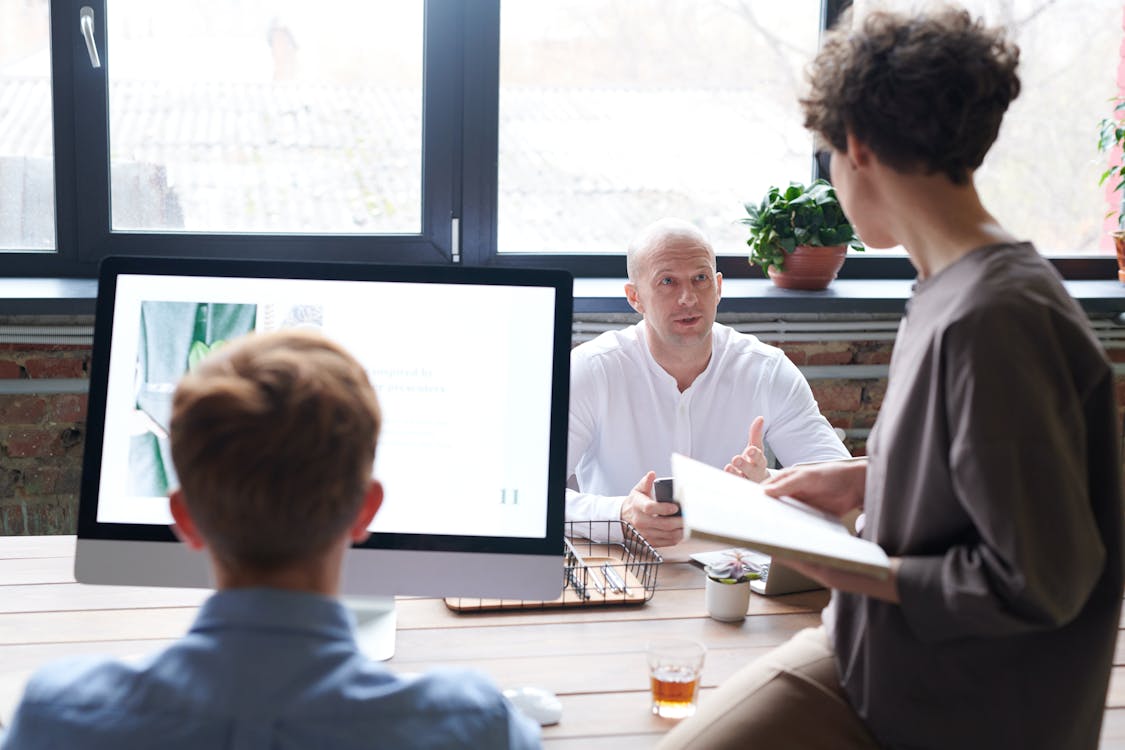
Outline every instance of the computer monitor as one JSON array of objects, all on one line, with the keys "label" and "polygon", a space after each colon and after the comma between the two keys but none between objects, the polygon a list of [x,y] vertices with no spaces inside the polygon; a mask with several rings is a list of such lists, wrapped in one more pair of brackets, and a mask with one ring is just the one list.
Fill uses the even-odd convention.
[{"label": "computer monitor", "polygon": [[549,600],[558,596],[563,584],[563,527],[572,292],[572,279],[567,272],[548,270],[165,258],[107,258],[100,266],[75,566],[76,579],[82,583],[212,588],[206,557],[177,542],[170,528],[167,492],[177,484],[167,439],[172,393],[181,374],[221,343],[250,332],[311,325],[343,345],[364,364],[379,399],[384,418],[373,471],[385,487],[385,500],[371,526],[372,536],[347,554],[340,592],[360,603],[362,646],[381,659],[393,653],[393,594]]}]

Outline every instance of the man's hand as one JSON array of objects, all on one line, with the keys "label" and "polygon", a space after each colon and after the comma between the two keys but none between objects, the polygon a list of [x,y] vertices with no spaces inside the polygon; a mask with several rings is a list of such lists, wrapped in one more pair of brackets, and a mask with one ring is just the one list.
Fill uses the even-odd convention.
[{"label": "man's hand", "polygon": [[650,470],[637,484],[623,502],[621,508],[621,519],[633,525],[650,544],[656,547],[669,546],[679,543],[683,538],[683,519],[679,516],[673,516],[678,510],[677,503],[659,502],[652,498],[652,489],[656,474]]},{"label": "man's hand", "polygon": [[749,429],[748,444],[742,453],[732,458],[730,462],[723,468],[727,472],[759,483],[768,477],[767,464],[763,441],[764,425],[764,417],[758,416],[753,421]]},{"label": "man's hand", "polygon": [[897,572],[902,559],[895,557],[890,558],[890,576],[883,581],[874,577],[795,559],[775,555],[772,559],[820,583],[827,588],[864,595],[893,603],[899,603],[900,599],[897,589]]},{"label": "man's hand", "polygon": [[766,494],[773,497],[790,496],[822,511],[841,517],[853,510],[862,507],[864,498],[867,462],[863,460],[857,461],[844,460],[793,466],[777,473],[763,482],[762,487]]}]

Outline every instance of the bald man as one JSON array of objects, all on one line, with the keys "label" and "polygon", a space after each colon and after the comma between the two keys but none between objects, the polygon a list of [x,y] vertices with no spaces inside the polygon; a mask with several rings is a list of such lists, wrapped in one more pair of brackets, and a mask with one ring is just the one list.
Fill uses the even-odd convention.
[{"label": "bald man", "polygon": [[626,298],[644,320],[623,330],[608,332],[572,350],[569,425],[568,476],[573,475],[579,489],[567,491],[567,520],[627,520],[655,546],[674,545],[683,539],[683,525],[675,504],[655,501],[652,490],[655,476],[670,474],[670,456],[675,451],[759,482],[767,477],[766,444],[782,465],[850,457],[848,452],[820,412],[805,379],[781,350],[715,322],[723,282],[708,238],[691,223],[671,218],[654,222],[639,233],[628,248]]}]

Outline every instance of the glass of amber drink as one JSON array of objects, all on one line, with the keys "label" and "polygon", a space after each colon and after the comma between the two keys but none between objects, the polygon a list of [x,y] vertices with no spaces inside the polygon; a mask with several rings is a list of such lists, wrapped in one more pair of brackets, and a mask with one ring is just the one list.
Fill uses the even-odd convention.
[{"label": "glass of amber drink", "polygon": [[678,719],[690,716],[695,712],[705,648],[702,644],[693,640],[676,638],[654,640],[648,643],[647,651],[652,695],[652,713],[663,718]]}]

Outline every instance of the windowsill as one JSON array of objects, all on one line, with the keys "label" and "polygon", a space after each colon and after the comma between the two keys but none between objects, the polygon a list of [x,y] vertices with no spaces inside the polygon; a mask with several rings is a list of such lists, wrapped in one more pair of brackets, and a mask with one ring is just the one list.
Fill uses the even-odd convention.
[{"label": "windowsill", "polygon": [[[853,279],[836,279],[825,291],[811,292],[780,289],[767,279],[724,279],[719,312],[766,313],[902,313],[906,302],[911,296],[913,280],[897,279],[861,280]],[[608,313],[633,312],[624,298],[624,279],[575,279],[575,313]],[[1125,285],[1116,280],[1064,281],[1067,289],[1088,313],[1125,313]]]},{"label": "windowsill", "polygon": [[59,278],[0,278],[0,315],[94,315],[97,290],[97,279]]},{"label": "windowsill", "polygon": [[[724,279],[720,312],[785,313],[901,313],[911,293],[912,280],[871,280],[839,279],[823,292],[784,291],[765,279]],[[97,281],[89,279],[40,278],[0,278],[0,315],[93,315],[95,308]],[[575,313],[632,313],[623,295],[624,279],[599,278],[580,278],[575,280]],[[1065,281],[1067,288],[1088,313],[1125,313],[1125,285],[1115,280]]]}]

